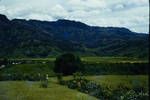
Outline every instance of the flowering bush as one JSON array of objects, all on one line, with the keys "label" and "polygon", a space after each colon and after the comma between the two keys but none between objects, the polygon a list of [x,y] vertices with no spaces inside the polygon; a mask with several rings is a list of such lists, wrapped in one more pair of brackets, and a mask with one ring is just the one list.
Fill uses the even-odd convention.
[{"label": "flowering bush", "polygon": [[138,92],[138,93],[133,90],[131,90],[127,92],[122,96],[119,98],[122,100],[149,100],[149,96],[148,93]]},{"label": "flowering bush", "polygon": [[82,92],[89,94],[89,95],[97,97],[98,99],[105,100],[148,100],[149,95],[147,94],[149,93],[142,90],[139,92],[140,91],[136,91],[137,89],[136,87],[134,90],[134,86],[132,90],[128,88],[128,87],[123,84],[120,84],[116,89],[112,90],[111,87],[103,86],[92,81],[87,80],[82,77],[79,77],[79,74],[74,74],[74,79],[70,80],[66,82],[68,87],[68,88],[75,89],[76,89]]}]

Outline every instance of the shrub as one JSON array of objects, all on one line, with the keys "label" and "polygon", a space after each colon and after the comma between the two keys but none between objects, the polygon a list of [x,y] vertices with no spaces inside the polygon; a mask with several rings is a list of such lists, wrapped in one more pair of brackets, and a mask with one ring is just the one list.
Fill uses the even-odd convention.
[{"label": "shrub", "polygon": [[0,66],[3,65],[7,65],[9,62],[7,58],[2,58],[4,59],[0,59]]},{"label": "shrub", "polygon": [[81,71],[82,68],[81,67],[83,66],[81,61],[80,58],[70,53],[65,53],[67,54],[64,54],[56,58],[55,63],[54,72],[59,73],[63,73],[63,75],[70,75],[78,71]]},{"label": "shrub", "polygon": [[78,87],[77,82],[75,80],[71,80],[67,82],[67,84],[68,88],[75,89],[79,88]]},{"label": "shrub", "polygon": [[84,79],[83,74],[81,72],[80,72],[73,73],[73,76],[74,80],[79,80]]},{"label": "shrub", "polygon": [[63,80],[62,73],[58,73],[56,74],[57,78],[59,84],[64,85],[65,84]]},{"label": "shrub", "polygon": [[41,85],[39,85],[43,88],[47,88],[48,86],[48,81],[41,81]]},{"label": "shrub", "polygon": [[74,89],[78,89],[80,91],[84,92],[84,91],[86,87],[87,82],[88,82],[83,76],[81,72],[75,72],[77,73],[73,73],[73,79],[68,81],[67,83],[68,87]]},{"label": "shrub", "polygon": [[146,63],[135,62],[137,63],[104,63],[106,62],[97,63],[83,62],[86,67],[84,67],[84,71],[83,73],[87,75],[111,75],[109,74],[114,75],[144,75],[148,74],[149,67],[149,63],[145,62]]},{"label": "shrub", "polygon": [[48,86],[48,75],[47,73],[44,80],[41,80],[41,85],[39,85],[43,88],[47,88]]},{"label": "shrub", "polygon": [[149,96],[148,92],[143,93],[145,92],[139,92],[137,96],[138,99],[141,100],[149,100]]},{"label": "shrub", "polygon": [[121,98],[117,100],[149,100],[149,96],[147,92],[145,92],[145,93],[141,91],[142,92],[137,92],[133,90],[130,90],[128,91],[120,97]]}]

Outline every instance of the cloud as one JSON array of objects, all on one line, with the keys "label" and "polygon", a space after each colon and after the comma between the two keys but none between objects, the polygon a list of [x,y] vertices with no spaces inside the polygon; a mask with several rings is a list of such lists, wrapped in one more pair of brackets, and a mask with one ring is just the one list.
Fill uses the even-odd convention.
[{"label": "cloud", "polygon": [[62,18],[74,20],[81,21],[87,24],[97,26],[107,26],[122,27],[126,27],[134,31],[139,32],[144,32],[148,33],[149,29],[149,0],[129,0],[128,2],[125,0],[52,0],[24,0],[1,0],[0,3],[0,13],[7,15],[10,19],[17,18],[33,19],[44,20],[53,21],[51,20],[64,19]]},{"label": "cloud", "polygon": [[97,8],[105,8],[106,6],[106,2],[103,0],[70,0],[68,3],[68,5],[71,5],[73,9],[74,7],[77,11],[77,9],[80,10],[90,9]]},{"label": "cloud", "polygon": [[52,15],[55,19],[59,19],[66,18],[68,15],[68,13],[65,8],[64,9],[61,5],[57,4],[55,6],[54,5],[50,11],[50,15]]},{"label": "cloud", "polygon": [[[31,14],[27,16],[25,16],[27,20],[28,18],[28,20],[31,19],[44,20],[53,21],[54,20],[51,16],[47,15],[43,15],[36,13],[38,14],[35,13],[33,14]],[[22,18],[21,17],[21,19],[22,19]]]},{"label": "cloud", "polygon": [[0,6],[0,12],[5,12],[6,9],[5,6]]}]

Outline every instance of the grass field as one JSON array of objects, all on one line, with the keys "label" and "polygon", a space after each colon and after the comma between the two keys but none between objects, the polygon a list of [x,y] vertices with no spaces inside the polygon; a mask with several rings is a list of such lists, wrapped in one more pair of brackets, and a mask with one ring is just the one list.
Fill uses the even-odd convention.
[{"label": "grass field", "polygon": [[49,76],[54,75],[53,68],[52,70],[53,63],[45,64],[41,64],[37,63],[39,64],[24,64],[10,65],[6,68],[5,68],[2,70],[0,72],[3,71],[5,73],[16,74],[14,73],[25,74],[38,74],[38,73],[43,74],[47,74],[51,75]]},{"label": "grass field", "polygon": [[130,57],[82,57],[81,60],[85,62],[92,63],[128,63],[126,62],[133,63],[144,63],[149,61],[145,59],[132,58]]},{"label": "grass field", "polygon": [[[112,63],[121,63],[119,62],[123,63],[130,62],[130,63],[134,63],[138,62],[143,63],[148,62],[148,59],[142,59],[130,57],[104,57],[94,56],[91,56],[87,57],[81,57],[81,60],[85,62],[96,63],[100,63],[104,62],[105,64],[105,62]],[[54,57],[50,57],[52,58],[17,58],[19,59],[15,58],[16,59],[11,58],[10,60],[19,61],[35,61],[39,62],[48,61],[53,61],[51,62],[55,61],[56,58]]]},{"label": "grass field", "polygon": [[79,91],[73,90],[72,90],[64,86],[59,85],[51,82],[49,83],[48,88],[40,88],[40,83],[38,82],[21,81],[20,81],[1,81],[0,84],[0,100],[97,100],[97,99],[86,94],[78,92]]},{"label": "grass field", "polygon": [[[79,91],[69,89],[69,88],[57,84],[57,79],[56,77],[52,77],[49,79],[49,83],[48,88],[40,88],[40,84],[39,82],[23,81],[1,81],[0,84],[0,100],[60,100],[61,97],[61,100],[97,100],[97,99],[86,94],[78,92]],[[111,91],[117,88],[118,88],[119,85],[122,85],[131,89],[135,87],[142,87],[148,90],[148,75],[109,75],[101,75],[99,76],[85,76],[86,79],[96,82],[105,88],[109,89]],[[73,78],[72,76],[66,76],[68,77],[63,77],[64,80],[69,80]]]},{"label": "grass field", "polygon": [[[120,57],[82,57],[81,59],[84,63],[84,69],[83,73],[86,75],[127,75],[125,74],[132,75],[136,75],[138,74],[143,75],[147,75],[148,71],[148,64],[146,60],[136,59],[138,58]],[[54,61],[52,61],[56,58],[48,58],[42,59],[44,58],[31,59],[27,59],[23,58],[21,59],[11,59],[13,63],[14,62],[23,62],[20,64],[11,64],[2,69],[0,69],[0,80],[7,79],[5,80],[16,79],[26,79],[26,77],[31,76],[35,77],[39,75],[44,75],[48,74],[50,76],[55,76],[55,74],[53,70],[54,66]],[[20,78],[23,77],[25,78]],[[10,77],[11,76],[13,77]]]},{"label": "grass field", "polygon": [[[143,72],[143,71],[147,70],[148,69],[144,69],[143,65],[149,61],[147,60],[140,59],[136,58],[120,57],[82,57],[81,60],[85,63],[86,71],[88,72],[85,77],[88,80],[94,81],[95,82],[103,87],[108,89],[110,92],[116,89],[120,86],[131,89],[136,88],[144,88],[147,92],[149,87],[148,84],[148,75],[144,72],[144,76],[143,74],[138,75],[136,74],[139,70]],[[26,81],[8,81],[9,79],[6,81],[0,81],[0,100],[96,100],[96,98],[92,97],[87,94],[82,93],[75,90],[70,89],[66,86],[58,85],[56,77],[50,77],[49,79],[49,83],[48,88],[40,88],[40,83],[38,82]],[[6,67],[0,70],[0,75],[2,74],[11,75],[16,74],[19,76],[29,74],[29,76],[33,76],[34,74],[38,75],[38,73],[43,74],[49,74],[49,76],[55,76],[55,73],[53,72],[54,62],[55,58],[44,58],[46,59],[41,58],[33,59],[24,58],[22,59],[10,59],[10,60],[18,62],[23,61],[27,61],[27,63],[9,65]],[[142,65],[141,67],[135,66],[137,67],[133,66],[126,65],[126,63],[138,63]],[[127,72],[123,75],[120,75],[112,74],[112,71],[121,72]],[[135,71],[135,75],[126,75],[128,73],[127,71],[132,72],[132,70]],[[66,76],[68,77],[63,77],[64,80],[69,80],[73,78],[72,76]],[[108,75],[101,75],[102,72],[98,72],[98,71],[102,71],[107,72]],[[109,66],[109,62],[111,64],[117,64],[114,66]],[[119,63],[121,66],[116,67]],[[88,74],[92,71],[93,74]],[[92,75],[93,76],[88,76],[88,75]],[[136,69],[131,68],[133,67]]]}]

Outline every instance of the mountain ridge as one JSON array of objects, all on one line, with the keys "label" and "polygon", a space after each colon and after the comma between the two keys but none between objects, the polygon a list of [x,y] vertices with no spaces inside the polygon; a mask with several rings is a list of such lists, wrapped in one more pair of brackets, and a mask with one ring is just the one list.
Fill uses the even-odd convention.
[{"label": "mountain ridge", "polygon": [[[32,19],[27,19],[29,20],[25,19],[19,19],[15,18],[10,20],[11,19],[6,18],[8,17],[2,14],[0,14],[0,17],[3,17],[6,19],[10,21],[31,21],[44,22],[50,23],[61,22],[66,22],[79,23],[89,27],[102,28],[112,28],[125,29],[129,31],[131,31],[130,29],[129,29],[125,27],[115,27],[109,26],[105,27],[99,26],[95,26],[86,24],[79,21],[66,19],[59,19],[55,21],[42,20]],[[139,34],[148,34],[146,33],[142,32],[144,33],[139,32],[136,32],[132,31],[133,32]],[[2,18],[0,18],[0,19],[1,19]]]},{"label": "mountain ridge", "polygon": [[[126,28],[122,27],[106,27],[90,26],[81,22],[76,21],[72,21],[64,19],[61,19],[57,21],[44,21],[34,20],[14,19],[10,20],[4,15],[0,15],[0,48],[2,48],[0,51],[0,57],[6,57],[4,56],[13,57],[46,57],[54,55],[58,55],[59,53],[68,52],[73,52],[82,55],[87,55],[108,56],[130,56],[143,57],[147,56],[148,52],[148,34],[139,33],[133,32]],[[13,52],[11,53],[8,52]]]}]

